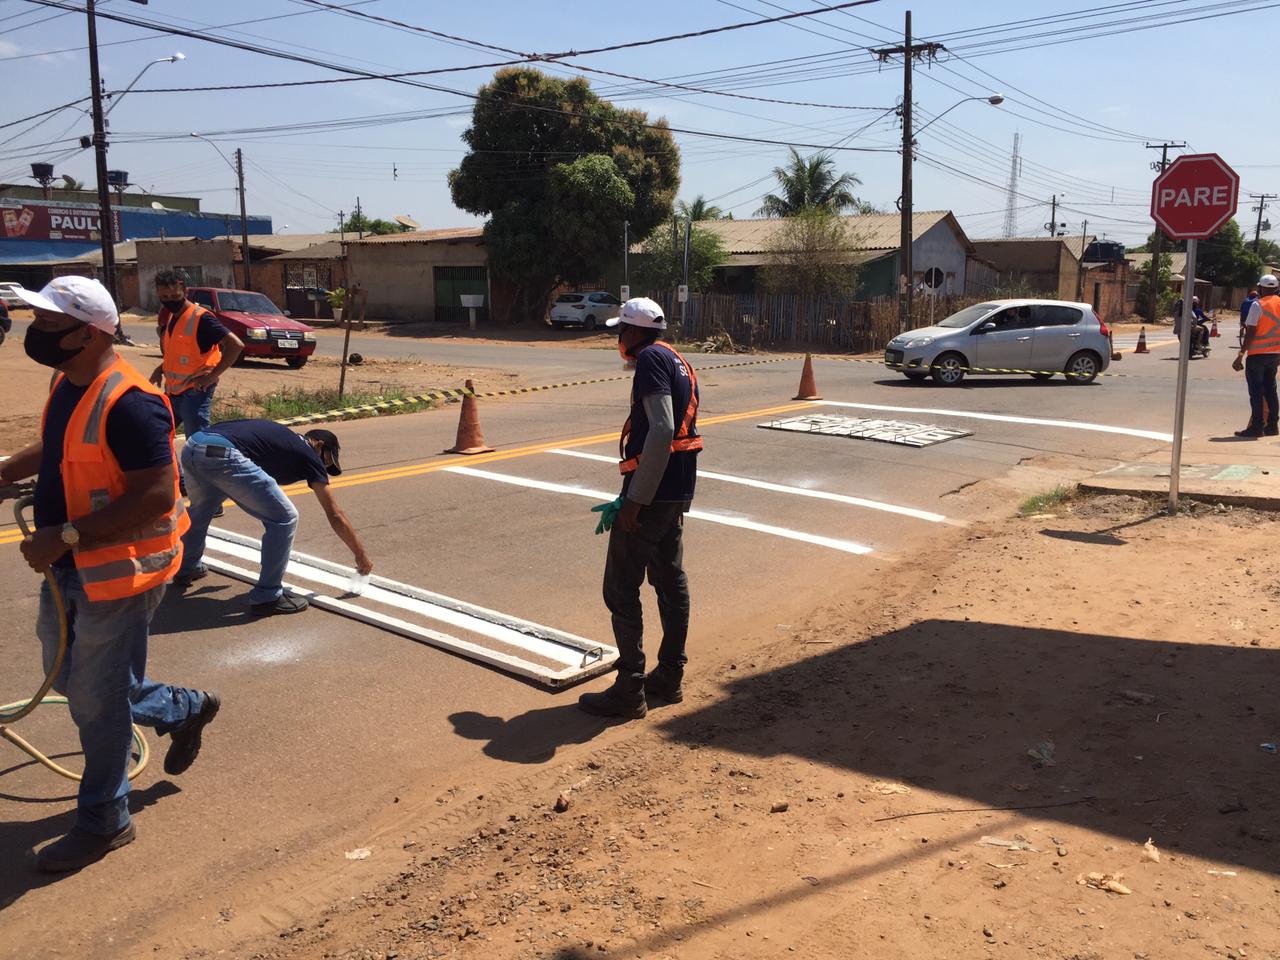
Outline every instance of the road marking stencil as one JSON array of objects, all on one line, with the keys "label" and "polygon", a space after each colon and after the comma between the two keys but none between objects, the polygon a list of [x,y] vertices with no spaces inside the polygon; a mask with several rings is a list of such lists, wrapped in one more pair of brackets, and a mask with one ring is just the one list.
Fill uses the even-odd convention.
[{"label": "road marking stencil", "polygon": [[[615,647],[382,577],[372,576],[359,597],[347,591],[354,570],[307,554],[292,552],[284,576],[313,585],[302,588],[286,581],[286,590],[307,598],[315,607],[337,613],[555,688],[609,671],[619,655]],[[210,528],[203,562],[208,568],[249,583],[258,582],[261,542],[220,528]],[[434,621],[473,635],[476,639],[465,639],[431,628],[421,621]],[[392,608],[394,615],[376,607]]]},{"label": "road marking stencil", "polygon": [[[746,518],[694,509],[685,514],[690,518],[766,534],[819,546],[856,555],[863,555],[873,552],[871,547],[846,540],[828,537],[757,522]],[[447,467],[446,472],[554,493],[571,495],[588,498],[601,502],[613,501],[617,494],[570,485],[556,483],[466,467]]]},{"label": "road marking stencil", "polygon": [[890,443],[917,448],[921,448],[972,435],[970,430],[944,428],[927,424],[893,420],[857,418],[826,415],[808,415],[759,423],[758,428],[827,436],[834,436]]},{"label": "road marking stencil", "polygon": [[[944,515],[927,511],[854,496],[835,493],[818,489],[792,486],[705,470],[700,467],[697,472],[698,479],[731,483],[772,492],[821,500],[890,513],[936,523],[951,523]],[[554,449],[547,452],[554,454],[617,465],[615,458],[576,450]]]},{"label": "road marking stencil", "polygon": [[1173,439],[1171,434],[1154,431],[1077,421],[1049,419],[984,413],[949,409],[908,407],[903,406],[822,400],[810,402],[815,406],[827,406],[893,412],[923,414],[1040,426],[1045,426],[1122,435],[1171,443]]}]

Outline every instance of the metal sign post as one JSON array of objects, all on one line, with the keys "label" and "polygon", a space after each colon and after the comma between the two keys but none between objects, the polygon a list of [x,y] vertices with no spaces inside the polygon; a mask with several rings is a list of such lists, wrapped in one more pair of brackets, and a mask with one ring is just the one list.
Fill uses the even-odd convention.
[{"label": "metal sign post", "polygon": [[1195,275],[1198,241],[1190,238],[1187,242],[1186,264],[1184,271],[1182,315],[1180,319],[1180,343],[1175,401],[1172,456],[1170,472],[1169,513],[1177,513],[1178,507],[1182,446],[1191,344],[1195,332],[1192,325],[1193,311],[1192,303],[1195,286]]}]

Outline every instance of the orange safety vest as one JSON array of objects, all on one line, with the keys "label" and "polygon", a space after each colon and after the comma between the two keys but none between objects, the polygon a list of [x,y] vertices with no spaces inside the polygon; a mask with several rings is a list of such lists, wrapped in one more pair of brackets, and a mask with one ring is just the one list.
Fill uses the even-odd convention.
[{"label": "orange safety vest", "polygon": [[1260,315],[1253,339],[1248,350],[1249,356],[1280,353],[1280,295],[1272,295],[1261,297],[1257,302],[1260,309]]},{"label": "orange safety vest", "polygon": [[[659,339],[650,346],[661,348],[671,353],[687,371],[690,379],[690,400],[682,421],[675,433],[671,446],[671,452],[695,452],[703,449],[703,438],[696,433],[695,421],[700,400],[696,372],[673,347]],[[620,457],[619,469],[621,474],[625,475],[636,471],[639,463],[639,455],[626,459],[626,446],[630,437],[632,421],[629,415],[622,429],[619,445]]]},{"label": "orange safety vest", "polygon": [[[62,476],[68,516],[71,522],[99,510],[122,495],[126,488],[125,474],[106,443],[106,422],[115,403],[131,388],[158,396],[165,396],[121,357],[94,380],[72,413],[63,440]],[[191,526],[179,490],[177,460],[172,467],[174,506],[168,513],[133,530],[122,532],[108,543],[94,542],[74,549],[74,559],[85,592],[90,601],[107,601],[135,596],[171,580],[179,568],[182,554],[181,536]],[[169,443],[173,451],[174,427],[170,424]]]},{"label": "orange safety vest", "polygon": [[197,332],[200,318],[207,312],[201,305],[191,303],[170,327],[172,315],[162,306],[159,317],[165,388],[169,394],[176,395],[188,390],[190,379],[215,368],[220,362],[222,356],[220,346],[216,344],[206,353],[200,353]]}]

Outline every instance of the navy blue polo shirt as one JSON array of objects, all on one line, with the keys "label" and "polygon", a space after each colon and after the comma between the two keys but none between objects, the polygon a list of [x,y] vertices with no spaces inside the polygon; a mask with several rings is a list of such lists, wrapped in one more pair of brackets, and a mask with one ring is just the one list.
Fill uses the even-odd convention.
[{"label": "navy blue polo shirt", "polygon": [[259,467],[281,486],[299,482],[327,484],[330,478],[319,454],[302,436],[275,421],[256,419],[223,421],[201,431],[224,437],[243,455]]},{"label": "navy blue polo shirt", "polygon": [[[641,455],[649,428],[649,421],[643,407],[643,397],[654,395],[671,396],[675,427],[678,432],[686,414],[694,388],[689,372],[671,350],[652,345],[642,349],[635,357],[636,364],[631,393],[631,430],[624,452],[624,460]],[[697,451],[672,452],[653,502],[679,502],[693,500],[696,481]],[[623,496],[628,491],[632,474],[626,474],[623,483]],[[696,417],[691,432],[696,435]]]}]

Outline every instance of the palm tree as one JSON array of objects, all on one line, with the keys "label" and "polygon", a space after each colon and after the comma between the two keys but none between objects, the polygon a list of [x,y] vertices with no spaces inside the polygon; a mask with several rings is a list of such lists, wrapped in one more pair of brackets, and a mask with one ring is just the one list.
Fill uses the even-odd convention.
[{"label": "palm tree", "polygon": [[678,214],[683,218],[697,222],[707,220],[716,220],[725,218],[722,209],[710,204],[705,200],[703,194],[698,194],[692,202],[680,201],[677,205]]},{"label": "palm tree", "polygon": [[766,194],[757,215],[773,218],[789,217],[809,208],[821,208],[837,215],[851,209],[861,212],[865,204],[851,190],[862,183],[852,172],[836,177],[834,162],[828,153],[820,152],[806,159],[792,146],[790,159],[785,167],[776,167],[773,172],[780,188],[779,194]]},{"label": "palm tree", "polygon": [[61,178],[64,185],[62,189],[70,191],[83,191],[85,186],[84,183],[69,175],[62,175]]}]

